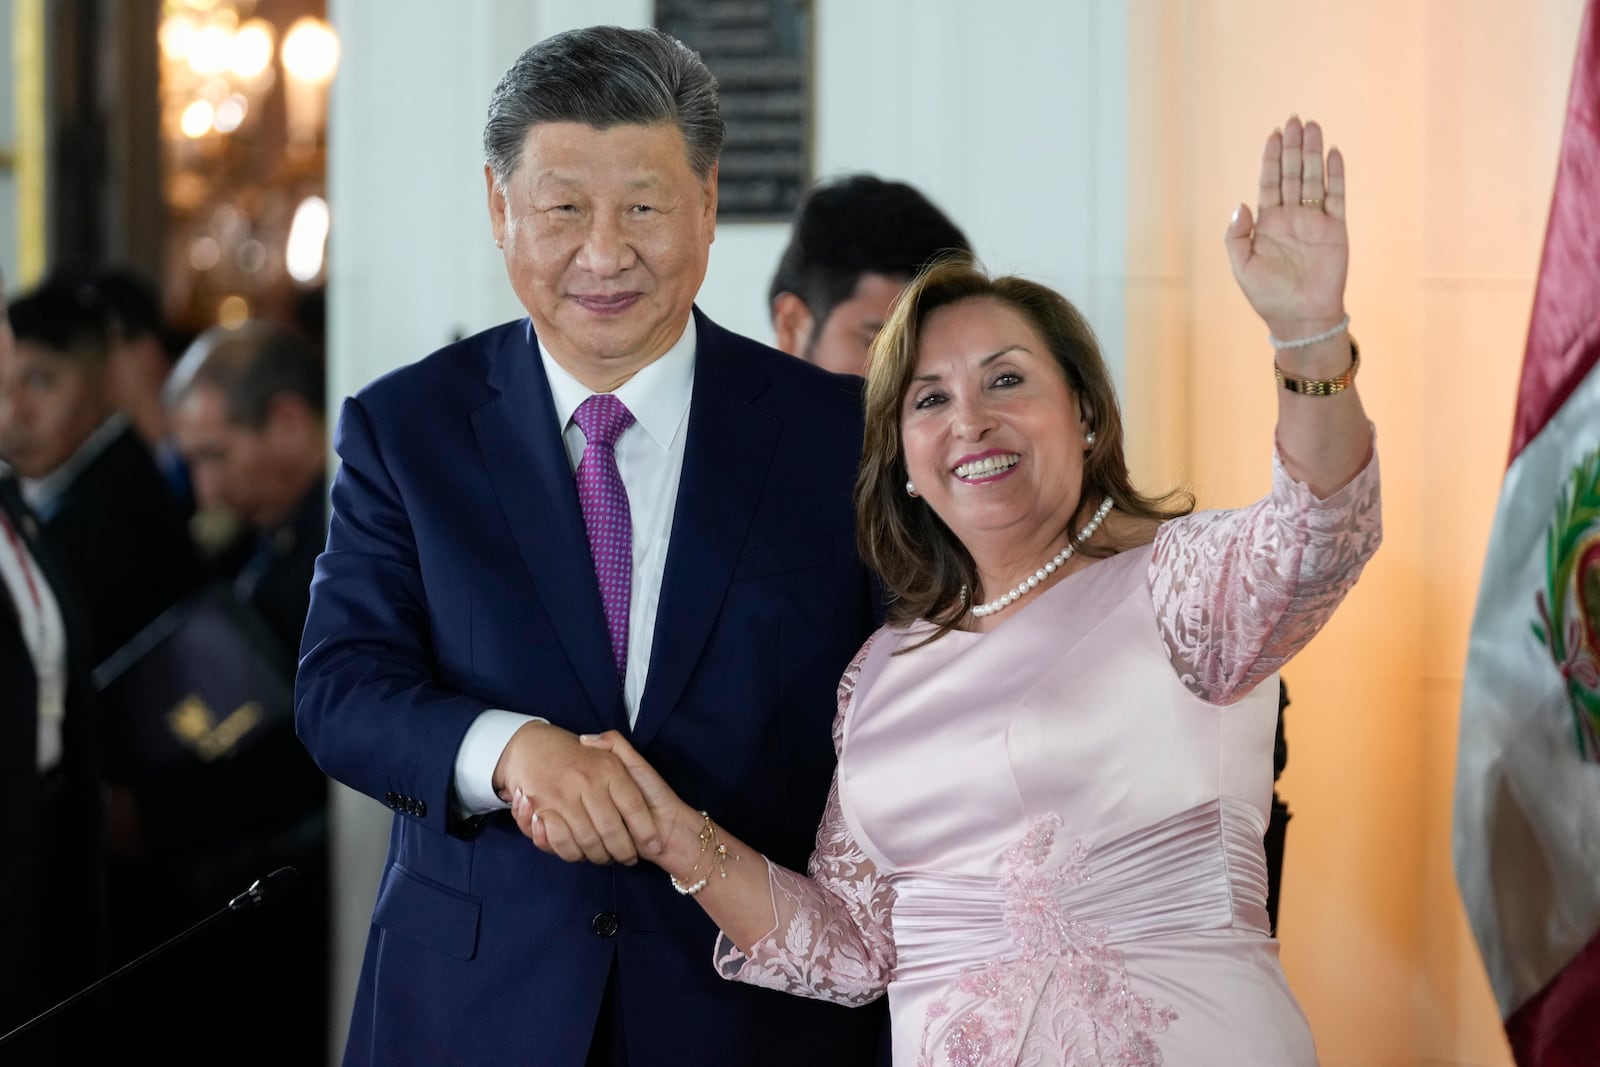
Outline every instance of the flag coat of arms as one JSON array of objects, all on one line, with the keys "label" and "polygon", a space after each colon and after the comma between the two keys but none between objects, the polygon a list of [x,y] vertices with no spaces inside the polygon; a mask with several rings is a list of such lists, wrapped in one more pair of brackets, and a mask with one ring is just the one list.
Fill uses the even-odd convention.
[{"label": "flag coat of arms", "polygon": [[1590,1067],[1600,1063],[1600,364],[1600,0],[1589,0],[1584,15],[1513,427],[1511,452],[1476,603],[1463,686],[1454,809],[1453,854],[1457,882],[1519,1067]]}]

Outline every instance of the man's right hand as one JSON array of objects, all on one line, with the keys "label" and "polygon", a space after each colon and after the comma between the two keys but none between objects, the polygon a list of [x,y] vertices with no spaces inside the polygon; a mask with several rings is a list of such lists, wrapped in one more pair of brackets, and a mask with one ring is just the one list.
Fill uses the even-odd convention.
[{"label": "man's right hand", "polygon": [[611,752],[582,745],[576,735],[543,721],[525,723],[514,733],[497,762],[493,781],[496,792],[512,804],[519,827],[537,847],[570,862],[619,863],[633,865],[639,858],[638,850],[659,848],[658,828],[644,797],[623,763]]}]

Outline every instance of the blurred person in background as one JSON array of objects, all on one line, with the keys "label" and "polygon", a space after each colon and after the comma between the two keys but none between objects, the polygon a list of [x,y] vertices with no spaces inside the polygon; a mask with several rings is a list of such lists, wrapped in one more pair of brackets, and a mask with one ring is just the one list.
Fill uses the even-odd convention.
[{"label": "blurred person in background", "polygon": [[[94,982],[105,966],[105,932],[96,728],[87,657],[88,634],[61,572],[41,538],[41,530],[8,467],[0,463],[0,845],[6,860],[0,864],[0,1036]],[[92,1052],[93,1032],[64,1017],[43,1024],[0,1049],[0,1059],[38,1064],[77,1063]],[[0,368],[11,365],[13,340],[0,287]]]},{"label": "blurred person in background", "polygon": [[200,335],[183,355],[168,382],[164,398],[180,453],[190,472],[202,508],[227,508],[250,530],[251,549],[231,578],[240,597],[260,613],[281,641],[284,667],[292,674],[307,611],[311,577],[326,534],[328,445],[325,412],[325,364],[319,347],[295,331],[258,321],[235,328],[214,327]]},{"label": "blurred person in background", "polygon": [[82,597],[93,635],[92,656],[96,665],[118,650],[157,616],[199,585],[202,571],[183,511],[129,417],[118,408],[110,363],[112,319],[108,306],[92,286],[65,277],[50,279],[11,305],[15,345],[0,361],[0,454],[18,474],[22,491]]},{"label": "blurred person in background", "polygon": [[920,191],[903,182],[885,180],[869,174],[853,174],[818,184],[805,195],[794,216],[789,244],[782,255],[769,290],[769,308],[776,335],[775,347],[834,372],[862,375],[871,344],[901,291],[920,270],[945,252],[971,252],[966,235]]},{"label": "blurred person in background", "polygon": [[[182,764],[183,784],[159,783],[161,828],[169,846],[158,856],[185,923],[200,917],[211,902],[284,865],[299,874],[294,892],[250,922],[187,947],[183,963],[166,966],[163,999],[184,1005],[190,1021],[169,1053],[182,1062],[319,1063],[326,1053],[329,914],[326,780],[294,734],[289,698],[315,561],[325,539],[327,440],[324,412],[324,365],[321,350],[295,330],[263,320],[205,330],[184,351],[163,386],[162,403],[172,438],[191,478],[199,515],[226,513],[237,520],[242,546],[213,559],[212,582],[174,633],[169,649],[184,646],[188,660],[156,673],[188,672],[217,627],[227,628],[233,652],[222,658],[260,664],[241,679],[224,664],[192,674],[196,692],[209,691],[207,728],[247,707],[257,708],[222,778],[201,764]],[[216,794],[208,807],[224,815],[185,811],[185,798]],[[158,705],[171,694],[146,692],[145,703]],[[217,612],[218,596],[233,606]]]},{"label": "blurred person in background", "polygon": [[153,283],[129,266],[106,266],[87,278],[106,303],[111,319],[108,371],[113,400],[152,453],[175,496],[187,511],[193,512],[194,502],[189,476],[173,441],[161,392],[172,370],[179,346],[164,314],[159,291]]},{"label": "blurred person in background", "polygon": [[[13,303],[9,312],[16,342],[0,352],[0,454],[17,474],[19,493],[37,516],[43,543],[54,553],[84,613],[88,631],[85,668],[88,672],[138,645],[136,638],[202,585],[202,569],[181,505],[173,497],[146,445],[116,404],[109,366],[111,315],[97,291],[79,278],[55,275]],[[140,722],[102,706],[100,712],[110,956],[122,963],[154,944],[161,927],[150,920],[162,910],[169,888],[149,867],[146,818],[134,784],[140,776]]]}]

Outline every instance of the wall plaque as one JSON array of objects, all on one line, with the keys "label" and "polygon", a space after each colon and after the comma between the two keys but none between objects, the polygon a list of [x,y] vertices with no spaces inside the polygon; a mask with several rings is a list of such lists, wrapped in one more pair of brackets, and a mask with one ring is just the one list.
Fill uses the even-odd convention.
[{"label": "wall plaque", "polygon": [[719,219],[742,221],[788,221],[810,180],[811,50],[811,4],[805,0],[656,0],[656,26],[698,52],[719,83],[721,107],[728,133],[719,171]]}]

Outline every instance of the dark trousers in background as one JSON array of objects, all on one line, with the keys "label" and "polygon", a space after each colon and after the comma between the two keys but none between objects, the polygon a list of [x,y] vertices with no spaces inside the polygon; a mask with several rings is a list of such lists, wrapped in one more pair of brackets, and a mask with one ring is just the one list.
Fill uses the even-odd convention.
[{"label": "dark trousers in background", "polygon": [[[85,799],[71,794],[66,779],[51,775],[44,781],[41,799],[43,814],[35,867],[42,874],[29,915],[37,916],[28,945],[4,947],[24,961],[29,980],[0,1011],[0,1035],[7,1034],[91,985],[106,969],[106,926],[100,913],[103,889],[94,871],[82,861],[84,820],[72,807]],[[45,1067],[70,1067],[99,1061],[119,1048],[113,1036],[97,1023],[107,1010],[107,996],[99,992],[0,1046],[0,1063]]]}]

